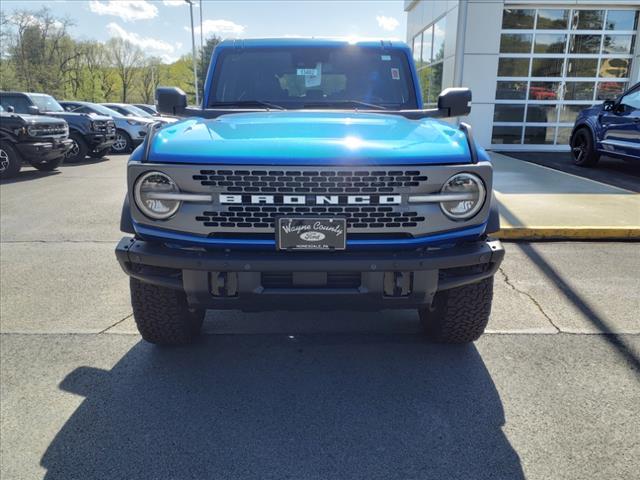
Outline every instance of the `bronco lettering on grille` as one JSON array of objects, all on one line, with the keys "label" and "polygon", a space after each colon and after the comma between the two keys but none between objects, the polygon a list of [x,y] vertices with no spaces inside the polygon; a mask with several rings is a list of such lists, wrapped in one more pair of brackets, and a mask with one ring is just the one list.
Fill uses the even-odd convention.
[{"label": "bronco lettering on grille", "polygon": [[371,204],[376,205],[398,205],[402,203],[402,195],[247,195],[219,194],[219,204],[252,204],[257,205],[261,204],[268,205],[367,205]]}]

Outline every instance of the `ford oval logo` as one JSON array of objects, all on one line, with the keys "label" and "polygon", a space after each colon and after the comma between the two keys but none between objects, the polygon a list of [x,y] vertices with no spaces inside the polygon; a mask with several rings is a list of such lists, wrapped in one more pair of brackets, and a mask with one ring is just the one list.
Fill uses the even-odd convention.
[{"label": "ford oval logo", "polygon": [[300,234],[300,239],[311,242],[318,242],[323,240],[326,238],[325,234],[324,234],[320,232],[310,231],[308,232],[304,232]]}]

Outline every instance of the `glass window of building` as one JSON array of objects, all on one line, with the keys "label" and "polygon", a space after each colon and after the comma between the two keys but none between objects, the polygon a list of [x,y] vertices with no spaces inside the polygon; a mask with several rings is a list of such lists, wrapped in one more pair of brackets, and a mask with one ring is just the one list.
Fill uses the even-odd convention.
[{"label": "glass window of building", "polygon": [[520,145],[539,145],[566,148],[577,113],[602,100],[619,97],[628,87],[632,76],[632,61],[637,51],[637,30],[640,19],[640,9],[619,7],[611,10],[578,5],[574,8],[551,8],[542,4],[540,8],[504,8],[503,13],[493,118],[492,145],[507,145],[515,149]]},{"label": "glass window of building", "polygon": [[[422,93],[424,106],[432,106],[437,103],[437,99],[442,89],[442,84],[444,65],[445,37],[446,22],[445,17],[441,19],[429,26],[420,34],[414,38],[413,46],[414,50],[413,53],[414,59],[418,56],[421,60],[416,65],[418,69],[418,77]],[[415,41],[420,38],[418,47]],[[421,54],[416,54],[419,47]]]},{"label": "glass window of building", "polygon": [[607,13],[606,30],[614,30],[633,31],[637,29],[638,23],[638,17],[639,13],[637,11],[627,10],[609,10]]},{"label": "glass window of building", "polygon": [[532,29],[534,26],[535,14],[535,10],[531,9],[513,9],[509,8],[503,11],[502,29]]},{"label": "glass window of building", "polygon": [[536,29],[556,29],[563,30],[567,29],[569,16],[569,10],[551,9],[539,9],[538,13]]}]

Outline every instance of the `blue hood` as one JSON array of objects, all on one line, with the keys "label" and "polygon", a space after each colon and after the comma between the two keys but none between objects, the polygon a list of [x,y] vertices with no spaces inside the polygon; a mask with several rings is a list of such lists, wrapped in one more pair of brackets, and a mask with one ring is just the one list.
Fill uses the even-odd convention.
[{"label": "blue hood", "polygon": [[419,164],[432,163],[445,164],[469,162],[469,148],[464,133],[448,124],[430,119],[410,120],[398,115],[372,113],[305,111],[271,111],[223,115],[216,119],[192,118],[168,125],[158,131],[153,141],[149,155],[149,161],[164,163],[186,163],[209,164],[216,163],[241,164],[359,164]]}]

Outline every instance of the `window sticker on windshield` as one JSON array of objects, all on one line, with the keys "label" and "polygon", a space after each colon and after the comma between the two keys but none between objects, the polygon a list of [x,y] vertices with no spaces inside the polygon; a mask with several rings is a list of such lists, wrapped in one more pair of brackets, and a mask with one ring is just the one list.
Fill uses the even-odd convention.
[{"label": "window sticker on windshield", "polygon": [[389,55],[382,55],[381,58],[382,61],[391,61],[391,56]]},{"label": "window sticker on windshield", "polygon": [[298,76],[304,76],[306,88],[312,87],[316,87],[321,85],[321,76],[322,66],[321,62],[316,63],[316,68],[298,68],[296,71]]},{"label": "window sticker on windshield", "polygon": [[399,68],[391,68],[391,73],[392,79],[397,80],[401,79],[400,78]]}]

